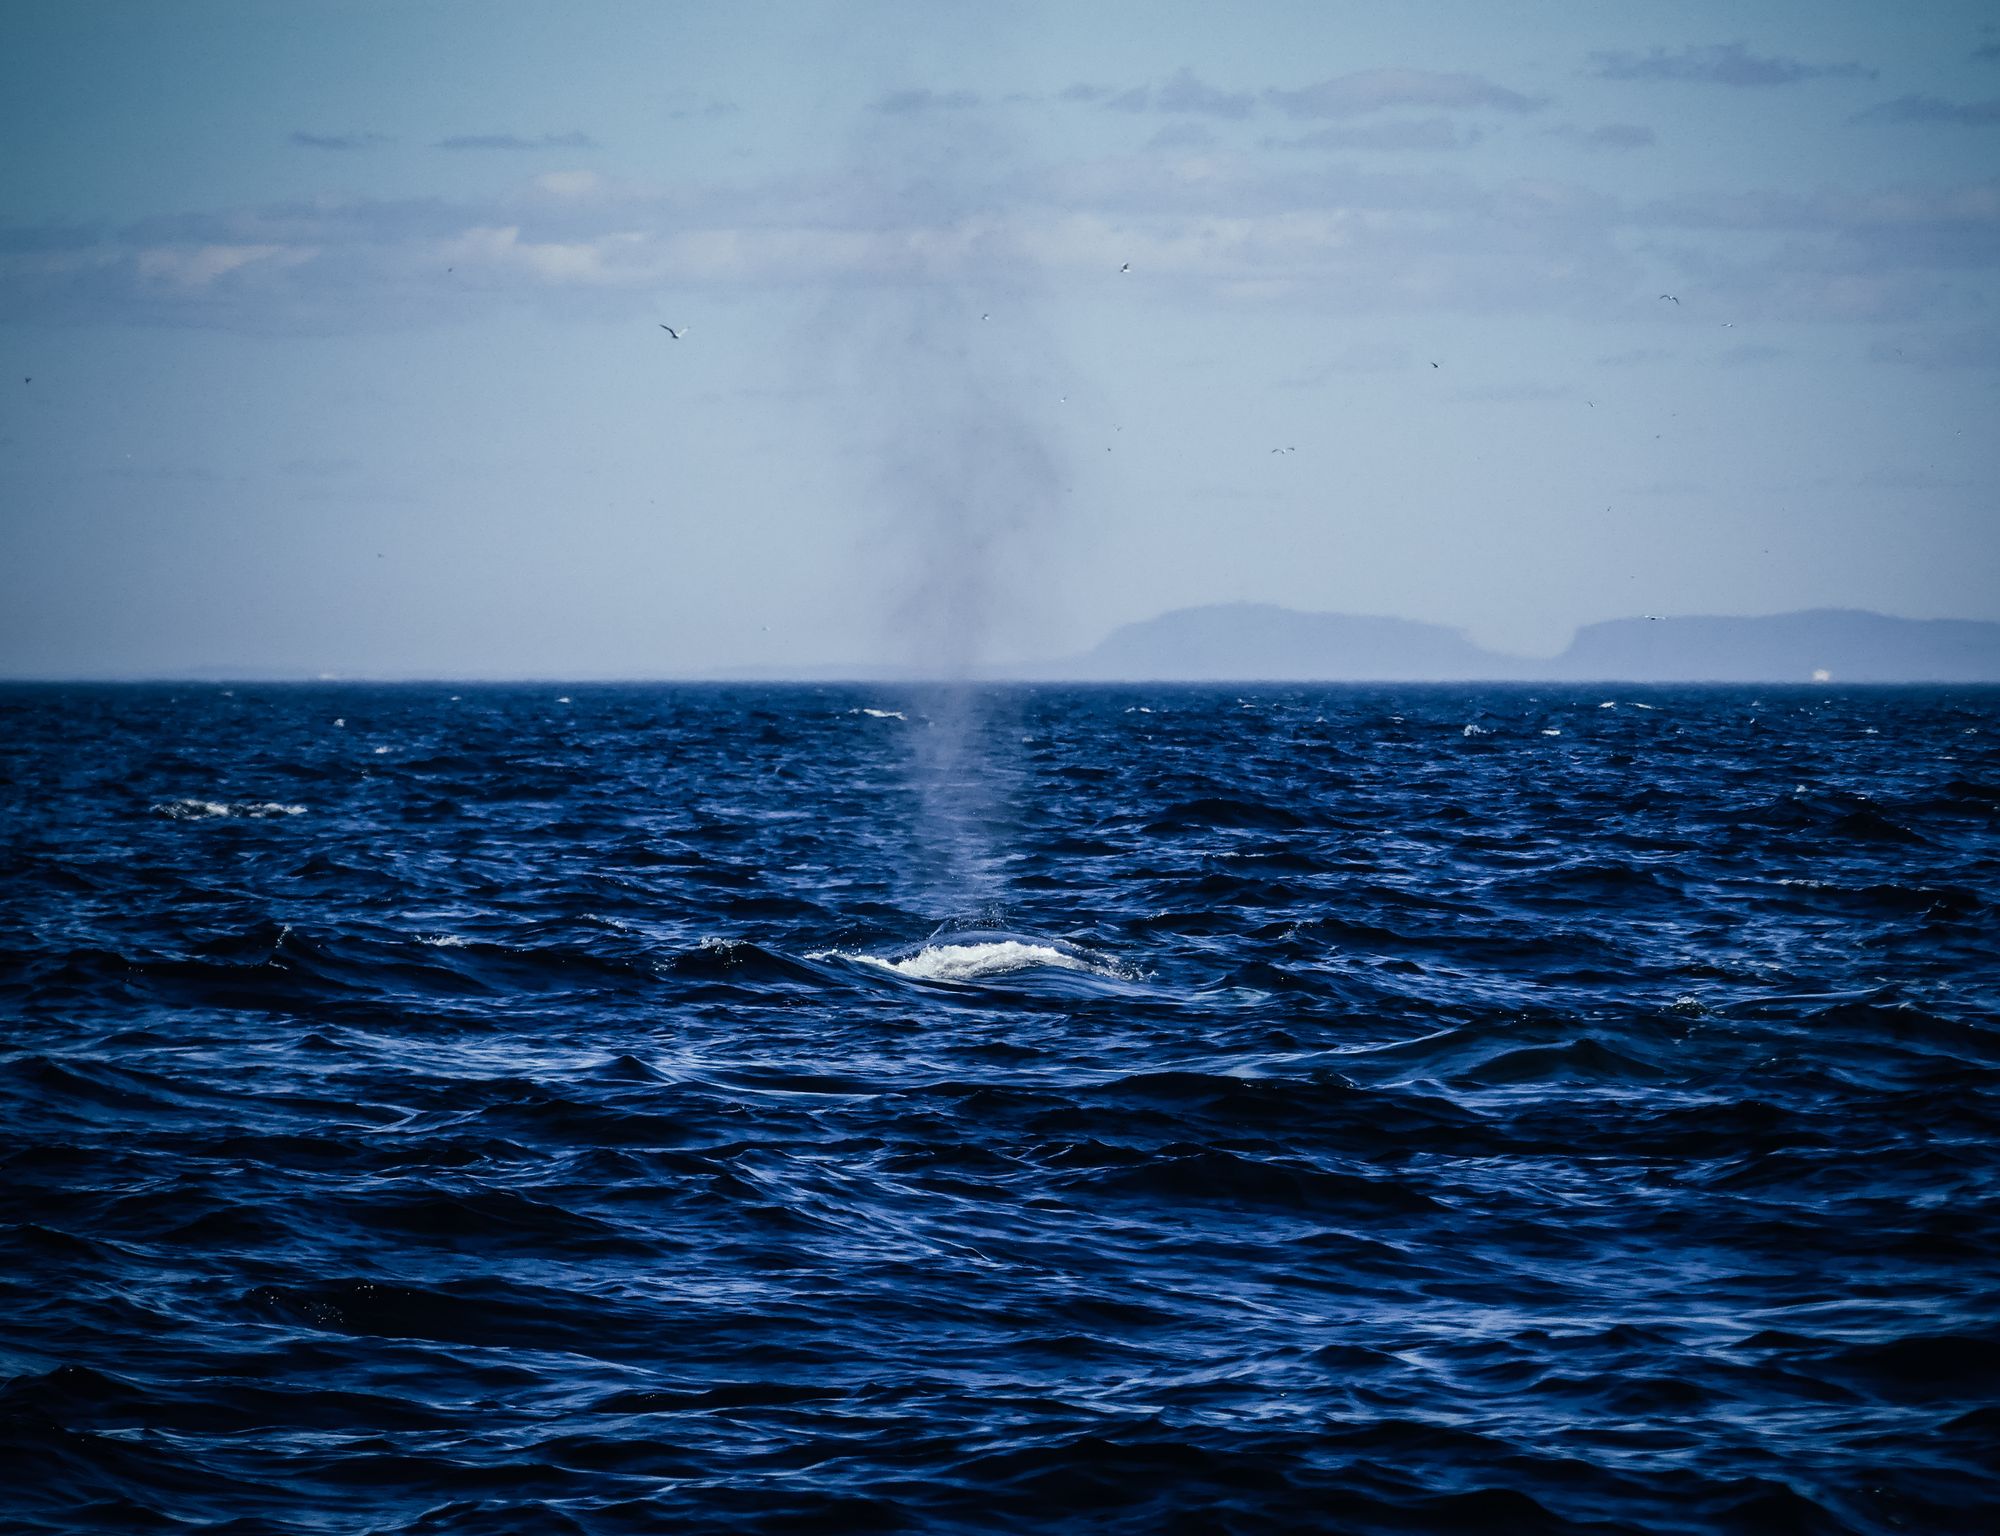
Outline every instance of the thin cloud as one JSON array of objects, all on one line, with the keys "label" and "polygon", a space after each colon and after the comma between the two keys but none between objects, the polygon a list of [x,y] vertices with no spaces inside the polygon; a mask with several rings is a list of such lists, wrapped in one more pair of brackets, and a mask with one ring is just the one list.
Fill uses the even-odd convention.
[{"label": "thin cloud", "polygon": [[[1642,201],[1552,178],[1483,181],[1439,166],[1394,171],[1208,149],[1193,168],[1184,157],[1151,152],[1042,164],[973,164],[949,197],[883,180],[866,168],[738,182],[621,183],[570,169],[490,197],[316,200],[160,216],[125,225],[0,226],[0,317],[101,318],[268,333],[349,332],[427,323],[524,300],[564,314],[627,315],[662,289],[813,291],[938,279],[985,282],[1019,272],[1100,274],[1128,261],[1151,278],[1194,286],[1229,304],[1283,303],[1345,313],[1614,315],[1702,326],[1703,351],[1738,340],[1716,322],[1923,320],[1962,312],[1969,285],[2000,269],[2000,181],[1845,192],[1761,191]],[[1912,365],[1962,366],[1942,339]],[[1656,301],[1661,290],[1683,295],[1687,309]]]},{"label": "thin cloud", "polygon": [[1751,343],[1743,343],[1720,352],[1716,360],[1721,366],[1730,367],[1752,366],[1775,360],[1785,355],[1782,349],[1773,346]]},{"label": "thin cloud", "polygon": [[1166,124],[1148,140],[1146,148],[1157,150],[1203,150],[1212,148],[1220,141],[1214,131],[1205,124],[1184,120]]},{"label": "thin cloud", "polygon": [[911,115],[942,111],[956,111],[972,109],[982,105],[982,99],[977,93],[962,89],[940,92],[924,88],[910,88],[887,93],[871,104],[871,111],[889,115]]},{"label": "thin cloud", "polygon": [[1961,104],[1928,95],[1910,94],[1880,104],[1850,116],[1849,123],[1878,121],[1901,123],[1940,123],[1982,127],[2000,126],[2000,98]]},{"label": "thin cloud", "polygon": [[1113,88],[1090,83],[1078,82],[1070,85],[1057,94],[1057,100],[1065,102],[1088,104],[1099,102],[1114,94]]},{"label": "thin cloud", "polygon": [[1502,111],[1528,114],[1545,106],[1548,98],[1529,96],[1470,73],[1448,73],[1403,69],[1378,69],[1347,74],[1294,90],[1266,89],[1262,99],[1292,118],[1337,118],[1399,108]]},{"label": "thin cloud", "polygon": [[1229,92],[1212,87],[1199,80],[1190,69],[1183,67],[1159,90],[1154,99],[1154,110],[1167,113],[1208,115],[1231,119],[1243,119],[1254,109],[1255,99],[1250,91]]},{"label": "thin cloud", "polygon": [[1278,388],[1305,389],[1318,387],[1339,376],[1370,375],[1406,370],[1410,365],[1412,354],[1407,346],[1388,344],[1354,343],[1320,364],[1278,381]]},{"label": "thin cloud", "polygon": [[394,143],[392,136],[374,132],[357,132],[338,134],[317,134],[301,130],[292,132],[288,141],[297,146],[329,151],[344,152],[370,149]]},{"label": "thin cloud", "polygon": [[1601,78],[1636,81],[1678,81],[1707,83],[1738,87],[1769,87],[1818,78],[1876,78],[1878,72],[1857,62],[1813,64],[1782,56],[1753,54],[1740,42],[1725,44],[1687,45],[1674,52],[1657,46],[1642,55],[1623,51],[1593,51],[1591,73]]},{"label": "thin cloud", "polygon": [[1478,128],[1461,128],[1448,119],[1440,117],[1416,120],[1395,120],[1377,123],[1330,126],[1288,139],[1264,139],[1265,147],[1302,150],[1446,151],[1469,148],[1486,136]]},{"label": "thin cloud", "polygon": [[671,120],[684,120],[698,118],[711,118],[732,115],[741,110],[736,101],[717,98],[702,98],[692,93],[679,93],[667,99],[664,108],[664,115]]},{"label": "thin cloud", "polygon": [[2000,42],[1991,42],[1974,49],[1971,55],[1973,59],[1985,62],[2000,62]]},{"label": "thin cloud", "polygon": [[448,150],[472,150],[514,152],[559,149],[595,149],[600,147],[594,139],[579,130],[563,133],[547,133],[531,138],[508,133],[463,135],[450,136],[435,142],[433,147]]},{"label": "thin cloud", "polygon": [[1634,124],[1608,123],[1589,129],[1567,124],[1543,130],[1547,136],[1563,140],[1587,149],[1623,151],[1651,147],[1656,143],[1656,135],[1651,128]]}]

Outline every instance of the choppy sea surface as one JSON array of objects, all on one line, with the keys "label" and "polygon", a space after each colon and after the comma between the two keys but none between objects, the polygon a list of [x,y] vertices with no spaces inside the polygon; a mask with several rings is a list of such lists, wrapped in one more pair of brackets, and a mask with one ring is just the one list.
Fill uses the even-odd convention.
[{"label": "choppy sea surface", "polygon": [[268,687],[0,688],[0,1526],[11,1532],[589,1532],[849,1530],[1987,1532],[2000,1497],[2000,691],[1513,688]]}]

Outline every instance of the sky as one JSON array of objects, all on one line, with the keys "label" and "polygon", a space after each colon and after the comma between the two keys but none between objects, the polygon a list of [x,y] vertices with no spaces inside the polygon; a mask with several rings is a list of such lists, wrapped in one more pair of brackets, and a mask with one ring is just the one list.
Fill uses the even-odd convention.
[{"label": "sky", "polygon": [[1447,623],[1500,650],[1553,655],[1579,624],[1644,613],[1758,614],[1821,606],[2000,621],[2000,13],[1987,3],[1482,3],[1047,4],[181,3],[9,0],[0,95],[0,676],[650,677],[891,664],[944,672],[1063,656],[1163,609],[1238,600]]}]

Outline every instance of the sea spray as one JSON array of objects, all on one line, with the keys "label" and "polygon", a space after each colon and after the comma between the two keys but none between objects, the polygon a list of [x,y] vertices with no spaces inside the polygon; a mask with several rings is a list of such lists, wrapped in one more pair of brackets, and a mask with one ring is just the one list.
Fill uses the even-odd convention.
[{"label": "sea spray", "polygon": [[996,917],[1008,792],[1019,776],[1018,744],[980,680],[990,675],[998,650],[1045,628],[1056,584],[1050,580],[1065,474],[1051,414],[1062,394],[1064,373],[1034,266],[1007,228],[1007,192],[990,174],[1003,160],[991,126],[961,121],[915,133],[908,124],[880,118],[860,133],[847,223],[867,233],[867,257],[810,328],[810,354],[862,466],[864,565],[882,625],[882,647],[905,682],[906,764],[918,819],[912,830],[912,899],[941,918]]}]

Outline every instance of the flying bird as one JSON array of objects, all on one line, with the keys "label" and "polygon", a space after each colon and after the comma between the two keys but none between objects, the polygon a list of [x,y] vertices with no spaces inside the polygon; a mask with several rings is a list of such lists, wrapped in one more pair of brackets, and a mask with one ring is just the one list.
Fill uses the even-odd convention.
[{"label": "flying bird", "polygon": [[1440,365],[1436,361],[1432,361],[1430,365],[1436,370]]},{"label": "flying bird", "polygon": [[1678,305],[1680,301],[1677,296],[1663,293],[1659,296],[1661,300],[1674,302]]},{"label": "flying bird", "polygon": [[673,327],[661,322],[659,327],[667,332],[672,339],[679,340],[685,333],[688,328],[684,326],[677,330]]},{"label": "flying bird", "polygon": [[1121,273],[1128,273],[1130,270],[1130,263],[1128,262],[1122,264],[1120,270]]}]

